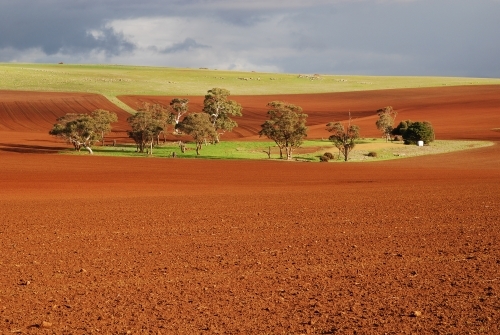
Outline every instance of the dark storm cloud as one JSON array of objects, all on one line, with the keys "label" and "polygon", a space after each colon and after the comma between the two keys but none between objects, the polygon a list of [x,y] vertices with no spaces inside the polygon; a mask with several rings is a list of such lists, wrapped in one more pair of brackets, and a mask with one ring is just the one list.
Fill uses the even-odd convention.
[{"label": "dark storm cloud", "polygon": [[[35,48],[39,48],[48,55],[63,52],[79,53],[95,50],[104,51],[112,56],[124,51],[131,51],[134,47],[131,43],[126,41],[122,35],[104,26],[107,19],[106,12],[98,2],[90,1],[86,2],[78,1],[73,2],[59,1],[10,1],[6,4],[2,4],[2,9],[0,13],[0,48],[10,47],[20,50]],[[88,32],[95,29],[100,30],[101,34],[97,38]]]},{"label": "dark storm cloud", "polygon": [[[78,0],[74,1],[60,0],[21,0],[11,1],[3,0],[1,5],[0,18],[0,48],[9,47],[20,50],[32,48],[40,48],[48,55],[60,52],[71,52],[77,53],[95,50],[104,51],[112,56],[121,52],[134,50],[134,45],[126,41],[123,35],[106,27],[106,23],[113,20],[139,17],[156,16],[195,15],[203,9],[198,6],[206,5],[207,1],[170,1],[148,0],[143,1],[119,0]],[[88,32],[93,30],[102,31],[98,39]],[[209,6],[203,11],[207,14],[215,10]],[[233,15],[228,15],[229,21],[233,21]]]}]

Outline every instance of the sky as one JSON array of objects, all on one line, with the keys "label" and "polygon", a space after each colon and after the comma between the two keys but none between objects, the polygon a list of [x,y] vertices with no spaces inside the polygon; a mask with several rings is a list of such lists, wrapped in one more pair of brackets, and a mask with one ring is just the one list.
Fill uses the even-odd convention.
[{"label": "sky", "polygon": [[500,0],[0,0],[0,62],[111,64],[200,68],[288,73],[319,74],[451,76],[500,78]]}]

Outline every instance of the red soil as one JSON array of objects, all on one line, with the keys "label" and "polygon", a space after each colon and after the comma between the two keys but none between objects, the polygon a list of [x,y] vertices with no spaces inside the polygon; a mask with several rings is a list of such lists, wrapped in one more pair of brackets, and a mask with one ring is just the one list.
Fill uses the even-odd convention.
[{"label": "red soil", "polygon": [[[375,163],[318,164],[269,161],[213,161],[178,159],[145,159],[33,154],[66,146],[46,134],[56,116],[70,112],[103,108],[115,111],[106,99],[93,95],[54,95],[0,92],[0,333],[109,334],[143,333],[162,334],[432,334],[500,334],[500,228],[500,146],[447,154]],[[322,128],[327,121],[343,119],[349,108],[366,136],[379,136],[374,127],[373,111],[388,104],[400,111],[398,120],[409,118],[433,122],[438,138],[465,138],[499,140],[500,133],[490,130],[500,127],[500,86],[403,90],[307,96],[267,97],[236,97],[246,110],[237,133],[226,138],[244,138],[254,134],[264,115],[266,102],[279,98],[299,105],[310,115],[311,137],[327,137]],[[126,114],[120,111],[120,126],[124,131]]]},{"label": "red soil", "polygon": [[[266,119],[266,104],[271,101],[278,100],[295,104],[303,108],[304,113],[308,114],[309,138],[327,138],[329,133],[325,131],[326,122],[347,120],[350,112],[354,123],[360,126],[363,137],[380,137],[380,134],[374,125],[377,118],[375,110],[389,105],[393,106],[398,112],[397,120],[431,121],[439,139],[477,139],[500,140],[500,132],[493,132],[492,128],[500,128],[500,86],[465,86],[460,87],[425,88],[415,89],[397,89],[393,90],[297,95],[241,96],[230,96],[243,106],[243,118],[235,118],[239,125],[232,133],[225,134],[223,138],[242,140],[246,138],[255,139],[261,125]],[[142,102],[158,102],[168,106],[173,96],[121,96],[121,100],[131,106],[135,107]],[[204,97],[190,97],[186,96],[189,100],[190,111],[195,112],[201,111]]]},{"label": "red soil", "polygon": [[53,152],[67,147],[64,143],[55,141],[47,134],[58,118],[68,113],[89,113],[96,109],[105,109],[118,114],[119,120],[114,126],[113,138],[125,139],[128,125],[126,120],[129,115],[101,95],[93,94],[67,93],[49,93],[14,91],[0,91],[0,149],[4,150],[30,152]]}]

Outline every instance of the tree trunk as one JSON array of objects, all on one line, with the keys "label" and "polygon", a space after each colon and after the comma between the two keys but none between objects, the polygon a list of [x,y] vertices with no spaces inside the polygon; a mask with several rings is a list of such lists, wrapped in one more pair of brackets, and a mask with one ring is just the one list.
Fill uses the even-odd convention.
[{"label": "tree trunk", "polygon": [[348,160],[349,151],[348,147],[344,147],[343,152],[344,157],[344,161],[347,162]]},{"label": "tree trunk", "polygon": [[286,147],[287,160],[292,160],[292,154],[293,148],[291,147]]},{"label": "tree trunk", "polygon": [[268,151],[262,151],[268,155],[268,159],[272,158],[271,157],[271,146],[270,148],[269,146]]},{"label": "tree trunk", "polygon": [[90,146],[89,146],[85,144],[84,145],[85,149],[88,150],[89,154],[91,154],[92,156],[93,152]]}]

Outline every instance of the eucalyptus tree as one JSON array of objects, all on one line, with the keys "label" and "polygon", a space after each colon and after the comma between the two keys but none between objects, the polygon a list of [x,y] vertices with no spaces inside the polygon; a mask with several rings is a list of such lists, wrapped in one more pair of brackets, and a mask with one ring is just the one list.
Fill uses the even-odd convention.
[{"label": "eucalyptus tree", "polygon": [[97,109],[92,112],[91,116],[94,120],[95,124],[95,129],[101,142],[103,147],[105,145],[104,136],[111,131],[111,123],[117,122],[118,118],[116,114],[102,109]]},{"label": "eucalyptus tree", "polygon": [[387,143],[391,138],[391,134],[393,130],[394,122],[398,112],[394,110],[392,106],[387,106],[376,111],[379,117],[376,122],[376,126],[378,130],[380,130],[385,137]]},{"label": "eucalyptus tree", "polygon": [[[180,122],[181,117],[188,112],[188,104],[189,100],[184,98],[173,98],[170,103],[170,107],[173,112],[173,123],[177,126]],[[175,129],[177,132],[178,128],[176,126]]]},{"label": "eucalyptus tree", "polygon": [[346,128],[341,122],[329,122],[326,126],[326,130],[332,134],[329,139],[344,157],[344,160],[347,161],[349,154],[355,146],[355,140],[360,137],[359,131],[359,127],[356,125],[351,125],[349,118],[349,123]]},{"label": "eucalyptus tree", "polygon": [[111,131],[111,123],[117,120],[116,114],[103,110],[95,110],[91,115],[85,114],[68,113],[65,115],[56,119],[57,122],[49,132],[49,134],[65,140],[73,145],[75,150],[79,151],[84,147],[90,154],[94,154],[91,147],[98,141],[102,141],[105,134]]},{"label": "eucalyptus tree", "polygon": [[152,103],[144,102],[138,111],[150,113],[152,119],[158,127],[155,136],[156,144],[159,144],[160,140],[160,135],[163,135],[163,142],[166,143],[166,135],[169,126],[173,123],[174,115],[170,108],[158,103]]},{"label": "eucalyptus tree", "polygon": [[194,113],[186,116],[176,127],[181,131],[191,136],[194,140],[196,144],[196,152],[198,156],[201,150],[204,143],[209,140],[211,141],[215,139],[217,135],[212,123],[210,119],[208,114],[204,113]]},{"label": "eucalyptus tree", "polygon": [[159,134],[163,131],[163,128],[160,121],[156,118],[154,116],[152,112],[148,110],[142,110],[137,112],[133,115],[126,119],[132,129],[127,131],[128,136],[133,139],[136,144],[138,152],[143,153],[146,147],[150,147],[150,153],[152,153],[152,149],[154,140],[158,138]]},{"label": "eucalyptus tree", "polygon": [[306,124],[307,114],[302,113],[302,108],[298,106],[280,101],[273,101],[266,104],[269,108],[267,114],[269,118],[261,126],[262,129],[258,132],[260,136],[265,136],[274,141],[280,149],[280,158],[283,158],[283,149],[285,149],[287,160],[291,160],[293,151],[294,149],[299,147],[303,143],[303,139],[307,136],[307,129]]},{"label": "eucalyptus tree", "polygon": [[237,123],[230,117],[235,116],[242,116],[242,106],[235,101],[227,99],[231,93],[227,90],[222,88],[213,88],[206,93],[204,101],[203,112],[207,113],[214,129],[216,133],[215,142],[219,142],[220,136],[226,132],[230,132],[235,127],[237,127]]}]

